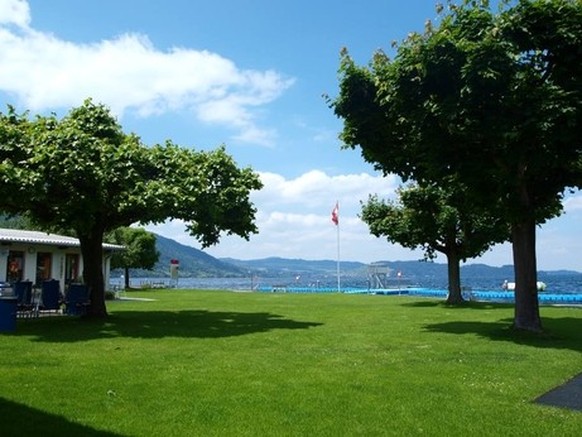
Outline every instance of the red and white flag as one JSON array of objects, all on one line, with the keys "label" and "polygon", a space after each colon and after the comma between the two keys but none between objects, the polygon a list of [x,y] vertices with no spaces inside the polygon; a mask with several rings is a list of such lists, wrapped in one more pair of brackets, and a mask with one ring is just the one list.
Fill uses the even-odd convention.
[{"label": "red and white flag", "polygon": [[332,221],[336,226],[339,225],[339,204],[337,201],[336,204],[331,214],[331,219]]}]

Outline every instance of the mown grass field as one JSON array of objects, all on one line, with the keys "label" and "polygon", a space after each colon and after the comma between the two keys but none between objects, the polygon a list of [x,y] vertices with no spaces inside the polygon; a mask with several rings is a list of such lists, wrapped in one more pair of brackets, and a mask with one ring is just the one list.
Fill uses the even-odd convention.
[{"label": "mown grass field", "polygon": [[0,334],[0,435],[5,436],[113,436],[399,436],[422,435],[447,436],[579,436],[582,429],[582,412],[539,405],[533,400],[582,371],[582,308],[541,307],[546,336],[517,335],[508,329],[514,308],[502,304],[472,303],[462,308],[450,308],[437,300],[393,296],[313,295],[174,290],[133,293],[129,296],[154,298],[153,302],[109,301],[110,318],[104,322],[86,321],[65,317],[19,320],[16,333]]}]

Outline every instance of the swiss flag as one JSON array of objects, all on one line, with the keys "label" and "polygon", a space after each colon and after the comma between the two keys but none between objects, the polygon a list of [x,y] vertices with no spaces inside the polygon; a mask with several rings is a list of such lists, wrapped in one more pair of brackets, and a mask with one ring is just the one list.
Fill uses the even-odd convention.
[{"label": "swiss flag", "polygon": [[331,219],[332,221],[335,225],[339,225],[339,205],[337,201],[336,204],[332,211],[331,215]]}]

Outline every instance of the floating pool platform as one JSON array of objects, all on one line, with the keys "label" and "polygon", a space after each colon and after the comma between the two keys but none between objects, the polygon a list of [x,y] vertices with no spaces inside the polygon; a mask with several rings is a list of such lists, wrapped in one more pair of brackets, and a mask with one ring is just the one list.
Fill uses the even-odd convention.
[{"label": "floating pool platform", "polygon": [[[340,289],[340,293],[351,294],[384,295],[390,295],[392,296],[403,295],[438,298],[446,299],[448,293],[447,290],[426,288],[376,289],[349,288]],[[514,303],[514,292],[502,291],[493,291],[476,290],[472,291],[462,291],[465,300],[502,302],[509,303]],[[561,293],[539,292],[538,297],[540,304],[557,305],[561,304],[566,305],[582,305],[582,293]],[[273,287],[259,287],[256,291],[265,292],[292,293],[337,293],[338,289],[334,287],[297,287],[275,286]]]},{"label": "floating pool platform", "polygon": [[[504,302],[513,303],[515,299],[514,292],[502,291],[483,291],[476,290],[472,291],[463,291],[462,294],[466,300]],[[568,293],[557,293],[539,292],[538,299],[541,304],[582,304],[582,294]],[[375,294],[382,294],[386,295],[403,294],[414,296],[446,298],[449,291],[445,290],[422,288],[408,288],[410,289],[401,290],[394,293],[395,290],[377,290]]]}]

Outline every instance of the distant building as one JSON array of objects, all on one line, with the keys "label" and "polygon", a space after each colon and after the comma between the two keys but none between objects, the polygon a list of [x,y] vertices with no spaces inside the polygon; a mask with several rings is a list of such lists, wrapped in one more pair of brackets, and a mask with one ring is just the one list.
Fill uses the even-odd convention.
[{"label": "distant building", "polygon": [[[40,285],[44,280],[55,279],[60,282],[61,290],[64,290],[66,285],[77,281],[82,277],[83,267],[83,260],[80,247],[80,241],[76,238],[37,231],[32,231],[0,228],[0,282],[7,282],[11,283],[21,280],[31,281],[34,285]],[[111,244],[103,244],[103,271],[105,288],[109,288],[110,264],[111,255],[114,251],[123,250],[123,246]]]}]

